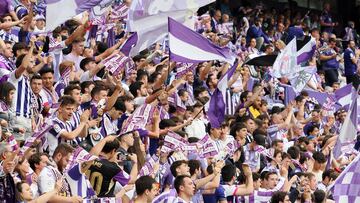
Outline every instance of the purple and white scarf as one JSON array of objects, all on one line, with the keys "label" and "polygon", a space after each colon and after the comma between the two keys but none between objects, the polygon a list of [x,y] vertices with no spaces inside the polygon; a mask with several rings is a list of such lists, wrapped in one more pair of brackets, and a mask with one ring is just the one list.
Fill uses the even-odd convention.
[{"label": "purple and white scarf", "polygon": [[22,155],[31,147],[36,140],[38,140],[42,139],[47,132],[52,128],[53,128],[53,125],[50,125],[45,123],[40,130],[32,134],[32,136],[31,136],[25,140],[25,142],[22,148],[21,148],[19,153]]},{"label": "purple and white scarf", "polygon": [[70,158],[70,160],[67,166],[66,166],[64,171],[68,171],[74,166],[78,163],[88,161],[94,160],[98,158],[98,157],[93,155],[89,153],[81,147],[79,145],[75,150]]},{"label": "purple and white scarf", "polygon": [[124,122],[123,127],[121,131],[121,135],[122,134],[138,129],[145,129],[146,125],[151,123],[152,118],[154,114],[156,108],[153,106],[149,104],[144,104],[140,106],[139,106],[129,118]]},{"label": "purple and white scarf", "polygon": [[110,15],[110,21],[121,20],[126,20],[128,15],[129,8],[125,3],[121,3],[123,4],[113,5]]},{"label": "purple and white scarf", "polygon": [[133,60],[125,55],[117,54],[115,55],[114,55],[105,59],[104,60],[104,64],[107,70],[113,74],[115,76],[116,76],[124,70],[126,72],[135,68],[135,64]]},{"label": "purple and white scarf", "polygon": [[139,172],[138,178],[139,177],[147,175],[151,175],[154,172],[154,168],[155,164],[159,162],[159,158],[158,158],[155,153],[154,155],[149,158]]}]

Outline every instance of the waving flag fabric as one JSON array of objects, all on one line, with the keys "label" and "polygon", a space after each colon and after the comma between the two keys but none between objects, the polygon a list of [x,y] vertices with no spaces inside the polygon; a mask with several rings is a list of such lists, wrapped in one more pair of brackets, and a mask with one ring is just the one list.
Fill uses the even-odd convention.
[{"label": "waving flag fabric", "polygon": [[311,38],[308,43],[305,44],[297,53],[297,64],[300,64],[306,62],[312,58],[315,52],[316,48],[316,39],[311,37]]},{"label": "waving flag fabric", "polygon": [[307,83],[313,75],[314,74],[316,73],[316,66],[308,66],[306,67],[301,67],[302,70],[293,75],[295,76],[294,77],[290,79],[291,83],[291,84],[294,88],[295,92],[300,93],[306,85]]},{"label": "waving flag fabric", "polygon": [[192,18],[193,13],[199,8],[215,1],[216,0],[202,0],[180,1],[147,0],[133,0],[128,13],[127,30],[129,32],[137,32],[138,36],[138,41],[135,47],[130,51],[130,56],[133,56],[157,42],[161,42],[167,34],[167,30],[168,18],[170,16],[179,22],[187,24],[190,27],[194,27],[193,23]]},{"label": "waving flag fabric", "polygon": [[[99,7],[97,10],[104,8],[110,3],[113,1],[111,0],[46,0],[46,31],[51,31],[53,30],[62,23],[63,23],[67,20],[83,12],[88,10],[95,9],[95,7]],[[59,12],[59,9],[63,10],[61,11],[67,11],[65,12]]]},{"label": "waving flag fabric", "polygon": [[349,84],[345,86],[337,90],[336,90],[334,95],[336,99],[338,105],[341,107],[346,108],[344,109],[348,110],[352,101],[352,95],[355,90],[352,85],[353,84]]},{"label": "waving flag fabric", "polygon": [[216,60],[225,61],[233,65],[234,58],[231,54],[229,48],[221,48],[215,45],[207,39],[200,34],[190,29],[173,19],[169,17],[169,41],[170,55],[170,59],[174,61],[188,63],[197,63],[212,60]]},{"label": "waving flag fabric", "polygon": [[284,84],[279,84],[279,86],[284,88],[284,96],[285,96],[284,100],[284,104],[286,105],[288,104],[295,99],[296,95],[297,96],[293,86],[288,85]]},{"label": "waving flag fabric", "polygon": [[296,39],[294,38],[285,48],[277,57],[270,72],[271,76],[278,78],[292,74],[296,72],[297,64],[297,56],[296,43]]},{"label": "waving flag fabric", "polygon": [[335,202],[348,203],[360,202],[360,182],[358,177],[360,176],[360,169],[359,171],[360,165],[360,153],[342,172],[334,182],[333,184],[328,187],[332,192]]},{"label": "waving flag fabric", "polygon": [[345,145],[350,142],[353,142],[357,136],[357,126],[358,120],[357,122],[358,117],[357,98],[355,92],[352,96],[352,103],[350,107],[350,109],[340,130],[340,133],[334,148],[333,154],[336,159],[339,158],[342,153],[341,148],[344,144]]},{"label": "waving flag fabric", "polygon": [[133,33],[126,41],[122,46],[120,49],[120,50],[124,55],[129,56],[130,54],[131,49],[135,46],[136,46],[138,40],[138,36],[137,33]]},{"label": "waving flag fabric", "polygon": [[226,107],[226,91],[228,87],[228,80],[231,78],[235,71],[238,65],[238,62],[235,62],[235,63],[224,75],[219,81],[217,85],[217,87],[213,94],[211,96],[209,105],[209,109],[207,113],[210,122],[212,127],[215,128],[219,128],[224,120]]}]

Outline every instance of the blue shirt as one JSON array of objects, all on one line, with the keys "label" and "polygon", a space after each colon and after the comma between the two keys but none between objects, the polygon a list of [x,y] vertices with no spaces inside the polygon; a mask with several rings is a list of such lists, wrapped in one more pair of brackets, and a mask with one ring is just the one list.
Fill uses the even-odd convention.
[{"label": "blue shirt", "polygon": [[[321,16],[320,18],[321,20],[322,21],[326,23],[333,23],[331,15],[326,11],[324,11]],[[323,32],[325,32],[332,33],[333,31],[333,27],[331,26],[321,26]]]},{"label": "blue shirt", "polygon": [[[334,69],[338,69],[339,67],[339,62],[335,59],[337,58],[331,58],[333,59],[326,60],[321,63],[323,63],[322,66],[324,70]],[[321,52],[321,54],[326,56],[330,56],[336,53],[335,50],[328,48],[327,48]]]},{"label": "blue shirt", "polygon": [[303,29],[301,27],[293,26],[288,28],[288,33],[287,42],[290,42],[294,37],[299,38],[303,37],[304,35]]},{"label": "blue shirt", "polygon": [[347,48],[344,52],[344,58],[345,74],[347,76],[351,76],[356,74],[357,65],[353,63],[352,58],[356,57],[354,52],[351,48]]},{"label": "blue shirt", "polygon": [[259,28],[254,25],[252,25],[249,29],[247,33],[246,38],[247,43],[249,43],[252,38],[253,38],[257,39],[255,38],[263,37],[265,42],[265,43],[269,43],[269,41],[268,37],[262,30],[262,28]]}]

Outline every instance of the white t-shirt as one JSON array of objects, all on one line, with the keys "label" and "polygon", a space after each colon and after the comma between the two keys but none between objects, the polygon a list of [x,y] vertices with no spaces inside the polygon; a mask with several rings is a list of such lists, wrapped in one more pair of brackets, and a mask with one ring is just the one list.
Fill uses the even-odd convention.
[{"label": "white t-shirt", "polygon": [[81,68],[80,67],[80,62],[85,58],[81,56],[77,56],[72,53],[69,54],[65,56],[64,55],[64,60],[62,61],[71,61],[75,63],[76,72],[83,72]]},{"label": "white t-shirt", "polygon": [[102,79],[96,76],[96,75],[92,77],[90,77],[90,71],[85,71],[82,75],[81,73],[80,80],[81,83],[85,81],[97,81]]},{"label": "white t-shirt", "polygon": [[185,126],[185,131],[188,135],[188,137],[195,137],[201,140],[206,134],[206,129],[205,124],[202,120],[198,119],[194,119],[191,124],[186,127]]},{"label": "white t-shirt", "polygon": [[38,186],[40,194],[43,194],[50,191],[54,190],[57,179],[54,170],[58,170],[54,168],[49,166],[43,169],[39,175],[38,180]]},{"label": "white t-shirt", "polygon": [[146,98],[147,97],[136,97],[134,100],[134,104],[137,106],[139,106],[145,104]]}]

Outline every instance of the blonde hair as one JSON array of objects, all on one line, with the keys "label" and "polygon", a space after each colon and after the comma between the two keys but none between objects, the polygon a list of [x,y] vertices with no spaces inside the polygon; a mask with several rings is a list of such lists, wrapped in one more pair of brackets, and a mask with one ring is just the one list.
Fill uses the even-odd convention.
[{"label": "blonde hair", "polygon": [[281,50],[282,49],[286,47],[286,44],[281,40],[277,40],[276,43],[278,43]]},{"label": "blonde hair", "polygon": [[59,66],[59,71],[61,76],[65,71],[66,69],[75,65],[75,63],[71,61],[63,61]]}]

